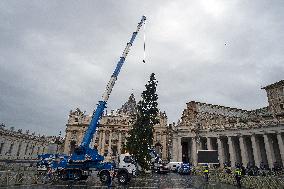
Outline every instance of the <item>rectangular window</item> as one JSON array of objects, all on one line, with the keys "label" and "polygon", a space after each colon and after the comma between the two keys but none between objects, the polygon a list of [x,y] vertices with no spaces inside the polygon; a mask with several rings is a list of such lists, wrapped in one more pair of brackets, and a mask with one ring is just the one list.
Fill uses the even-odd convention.
[{"label": "rectangular window", "polygon": [[4,143],[3,141],[0,145],[0,153],[1,155],[3,150],[4,144]]},{"label": "rectangular window", "polygon": [[20,141],[17,152],[17,156],[21,155],[20,154],[20,152],[22,144]]},{"label": "rectangular window", "polygon": [[25,151],[25,155],[27,155],[28,148],[28,144],[27,143]]},{"label": "rectangular window", "polygon": [[116,156],[117,154],[117,146],[115,146],[112,148],[113,154],[111,155]]},{"label": "rectangular window", "polygon": [[34,148],[36,147],[32,146],[31,149],[31,154],[29,155],[33,155],[34,151]]},{"label": "rectangular window", "polygon": [[13,149],[14,143],[11,143],[8,153],[9,154],[11,154]]}]

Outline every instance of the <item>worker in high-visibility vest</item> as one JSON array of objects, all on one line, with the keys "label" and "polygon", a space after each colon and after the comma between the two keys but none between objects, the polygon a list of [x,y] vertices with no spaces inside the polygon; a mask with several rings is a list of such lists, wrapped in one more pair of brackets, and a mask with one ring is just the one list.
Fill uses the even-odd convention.
[{"label": "worker in high-visibility vest", "polygon": [[242,170],[240,165],[236,165],[235,173],[235,177],[237,184],[238,187],[241,187],[241,182],[242,174]]},{"label": "worker in high-visibility vest", "polygon": [[204,166],[203,174],[204,174],[205,181],[208,182],[209,176],[209,168],[207,164]]}]

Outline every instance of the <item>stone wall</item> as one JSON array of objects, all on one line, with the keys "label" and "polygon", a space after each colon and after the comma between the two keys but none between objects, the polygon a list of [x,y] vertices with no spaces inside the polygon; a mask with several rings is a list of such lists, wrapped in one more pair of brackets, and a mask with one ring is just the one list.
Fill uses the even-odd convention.
[{"label": "stone wall", "polygon": [[269,109],[274,115],[275,116],[284,116],[284,80],[282,80],[280,81],[262,88],[266,90],[267,94],[268,101],[269,105]]},{"label": "stone wall", "polygon": [[45,136],[35,135],[35,133],[31,133],[28,131],[24,132],[20,129],[16,131],[13,127],[9,129],[6,129],[4,124],[0,124],[0,160],[23,159],[36,159],[38,154],[47,153],[62,153],[63,151],[62,145],[63,141],[61,138],[50,136]]}]

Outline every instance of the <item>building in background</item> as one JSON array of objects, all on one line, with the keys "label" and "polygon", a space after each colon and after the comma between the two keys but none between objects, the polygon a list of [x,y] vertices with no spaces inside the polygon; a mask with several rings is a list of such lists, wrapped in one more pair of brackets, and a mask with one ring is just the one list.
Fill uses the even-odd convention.
[{"label": "building in background", "polygon": [[29,130],[24,132],[20,129],[16,131],[13,127],[6,129],[4,124],[0,124],[0,160],[31,159],[36,159],[38,154],[47,153],[63,153],[63,145],[64,141],[61,137],[49,136],[36,136],[35,133],[30,133]]},{"label": "building in background", "polygon": [[284,80],[283,80],[262,88],[266,90],[268,99],[269,106],[263,108],[250,111],[192,101],[188,103],[186,109],[184,109],[181,119],[174,128],[173,134],[172,161],[188,161],[197,166],[197,150],[218,150],[220,166],[222,167],[225,162],[230,163],[234,167],[236,163],[243,163],[245,167],[249,162],[259,166],[266,163],[271,169],[276,161],[279,164],[284,165],[284,143],[283,145],[284,135]]},{"label": "building in background", "polygon": [[[110,113],[106,112],[103,115],[100,121],[100,125],[97,130],[90,145],[98,149],[99,153],[109,158],[113,158],[117,156],[125,151],[124,147],[126,143],[128,132],[131,129],[132,121],[131,117],[136,113],[136,103],[135,98],[132,93],[127,102],[119,109],[115,111],[112,109]],[[88,127],[91,120],[91,115],[87,115],[78,108],[74,111],[70,111],[68,122],[66,125],[66,133],[65,140],[64,153],[69,154],[73,152],[75,147],[79,145],[83,138],[85,132]],[[168,159],[168,145],[168,135],[169,129],[167,125],[167,118],[166,113],[161,113],[160,111],[159,116],[160,123],[154,126],[154,142],[153,146],[163,159]]]}]

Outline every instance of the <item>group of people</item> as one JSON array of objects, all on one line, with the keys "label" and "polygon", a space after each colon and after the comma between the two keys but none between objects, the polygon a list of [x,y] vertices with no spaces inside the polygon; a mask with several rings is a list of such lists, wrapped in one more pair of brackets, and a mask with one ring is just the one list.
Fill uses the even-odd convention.
[{"label": "group of people", "polygon": [[[236,182],[238,187],[241,187],[241,179],[244,173],[243,168],[240,164],[237,164],[236,167],[235,171],[234,169],[234,174]],[[209,178],[209,168],[208,164],[207,164],[203,166],[203,174],[205,182],[208,182]],[[226,172],[229,173],[231,173],[231,169],[230,172],[227,172],[228,168],[227,171],[225,168]]]},{"label": "group of people", "polygon": [[[235,167],[240,167],[242,170],[242,175],[255,176],[259,176],[274,175],[278,175],[283,174],[284,169],[283,168],[282,164],[278,162],[274,162],[273,167],[271,170],[268,165],[263,162],[261,162],[259,167],[254,164],[253,162],[249,162],[245,168],[242,163],[237,163],[236,162]],[[226,173],[231,173],[231,167],[230,163],[226,163],[225,162],[224,167]]]}]

